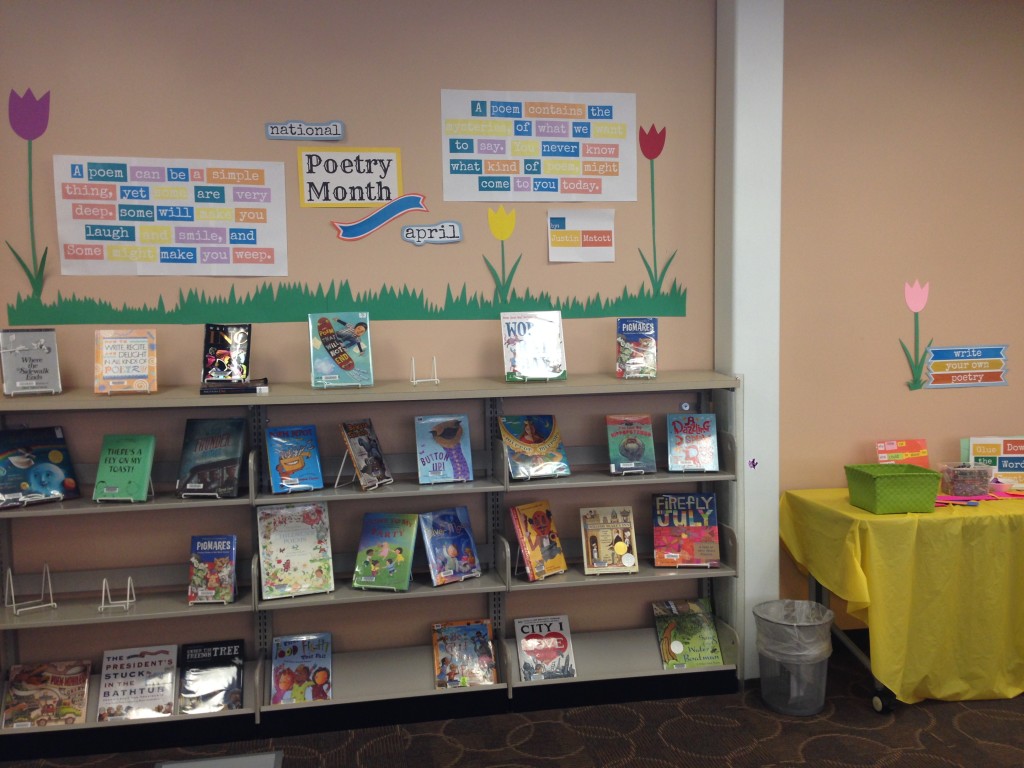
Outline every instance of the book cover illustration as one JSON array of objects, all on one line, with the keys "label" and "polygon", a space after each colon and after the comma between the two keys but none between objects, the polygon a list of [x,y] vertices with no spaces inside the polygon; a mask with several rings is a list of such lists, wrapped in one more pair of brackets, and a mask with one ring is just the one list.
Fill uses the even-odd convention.
[{"label": "book cover illustration", "polygon": [[352,462],[356,477],[363,490],[371,490],[379,486],[393,482],[393,478],[385,460],[382,449],[371,419],[367,418],[359,420],[341,423],[341,431],[346,447],[348,459]]},{"label": "book cover illustration", "polygon": [[272,674],[270,679],[272,705],[280,705],[332,700],[332,675],[332,636],[328,631],[314,633],[277,636],[273,638],[271,653]]},{"label": "book cover illustration", "polygon": [[624,573],[637,573],[639,568],[635,539],[635,528],[632,508],[628,506],[616,507],[592,507],[580,509],[581,539],[585,574]]},{"label": "book cover illustration", "polygon": [[353,587],[368,589],[384,589],[396,591],[408,591],[410,582],[413,556],[419,519],[416,514],[382,513],[364,513],[353,579]]},{"label": "book cover illustration", "polygon": [[1010,485],[1013,493],[1024,492],[1024,436],[1002,436],[977,436],[961,439],[961,451],[960,462],[965,463],[978,463],[995,467],[994,476],[999,482]]},{"label": "book cover illustration", "polygon": [[234,601],[237,594],[237,573],[236,569],[237,549],[237,536],[233,534],[201,535],[192,536],[187,597],[189,604],[216,603],[226,604]]},{"label": "book cover illustration", "polygon": [[415,417],[414,424],[417,452],[417,464],[419,483],[424,484],[472,481],[473,476],[471,444],[468,417],[464,414],[450,415],[424,415]]},{"label": "book cover illustration", "polygon": [[62,391],[57,348],[56,332],[55,328],[0,329],[0,369],[3,379],[4,394],[13,396],[23,394],[56,394]]},{"label": "book cover illustration", "polygon": [[664,669],[719,666],[724,664],[720,642],[710,602],[706,597],[695,600],[659,601],[652,604],[659,649]]},{"label": "book cover illustration", "polygon": [[675,567],[718,567],[720,563],[720,549],[716,499],[715,492],[703,493],[663,493],[653,495],[653,520],[654,566]]},{"label": "book cover illustration", "polygon": [[157,342],[155,329],[132,329],[120,330],[106,329],[95,331],[95,353],[94,392],[98,394],[129,393],[148,393],[157,391]]},{"label": "book cover illustration", "polygon": [[227,382],[248,382],[250,377],[251,324],[205,324],[202,383],[217,384]]},{"label": "book cover illustration", "polygon": [[257,522],[263,599],[271,599],[334,591],[332,554],[328,514],[325,507],[317,503],[263,506],[258,509]]},{"label": "book cover illustration", "polygon": [[239,495],[241,476],[244,470],[247,424],[245,418],[225,418],[203,419],[191,418],[186,421],[175,491],[179,497],[202,497],[233,498]]},{"label": "book cover illustration", "polygon": [[648,474],[656,472],[656,453],[654,445],[652,422],[650,414],[615,414],[606,416],[607,439],[610,463],[609,467],[612,474]]},{"label": "book cover illustration", "polygon": [[561,311],[546,311],[502,312],[500,318],[503,347],[504,368],[506,381],[559,380],[567,378],[567,371],[563,337]]},{"label": "book cover illustration", "polygon": [[199,714],[243,708],[244,670],[244,641],[240,639],[232,640],[190,643],[181,645],[179,657],[179,675],[178,714]]},{"label": "book cover illustration", "polygon": [[482,570],[471,526],[468,510],[464,505],[434,511],[424,512],[419,515],[421,533],[424,544],[433,585],[437,586],[481,576]]},{"label": "book cover illustration", "polygon": [[2,709],[2,727],[16,729],[47,726],[80,724],[85,723],[91,663],[88,659],[67,661],[12,665],[10,669]]},{"label": "book cover illustration", "polygon": [[668,465],[669,471],[719,471],[719,460],[717,440],[716,418],[715,414],[701,414],[675,413],[667,415]]},{"label": "book cover illustration", "polygon": [[570,475],[571,471],[567,455],[555,417],[551,415],[500,415],[499,420],[500,432],[505,448],[511,479],[522,480]]},{"label": "book cover illustration", "polygon": [[478,619],[435,623],[432,627],[432,642],[434,658],[434,671],[435,687],[441,689],[495,684],[499,681],[493,649],[493,631],[490,619]]},{"label": "book cover illustration", "polygon": [[568,566],[550,507],[545,499],[510,507],[511,520],[521,554],[528,581],[535,581],[567,570]]},{"label": "book cover illustration", "polygon": [[876,446],[876,454],[878,463],[900,464],[907,464],[930,468],[929,456],[926,439],[905,439],[903,440],[893,440],[877,441]]},{"label": "book cover illustration", "polygon": [[99,681],[100,687],[97,708],[97,720],[101,722],[108,721],[168,717],[174,712],[177,645],[158,645],[104,651]]},{"label": "book cover illustration", "polygon": [[372,386],[373,377],[369,313],[365,312],[333,312],[308,314],[311,361],[311,383],[314,388],[326,388],[338,386]]},{"label": "book cover illustration", "polygon": [[615,370],[617,378],[655,378],[657,371],[657,353],[658,319],[654,317],[629,317],[616,320],[616,363]]},{"label": "book cover illustration", "polygon": [[108,434],[103,437],[93,496],[93,501],[120,501],[143,502],[149,498],[151,489],[151,477],[156,441],[155,435],[141,434]]},{"label": "book cover illustration", "polygon": [[576,673],[568,615],[520,618],[514,620],[514,627],[518,660],[522,681],[576,677]]},{"label": "book cover illustration", "polygon": [[78,498],[80,491],[62,428],[58,426],[0,430],[0,507],[39,502]]},{"label": "book cover illustration", "polygon": [[320,489],[324,487],[316,429],[315,425],[285,426],[267,427],[265,431],[271,489],[272,493],[287,493]]}]

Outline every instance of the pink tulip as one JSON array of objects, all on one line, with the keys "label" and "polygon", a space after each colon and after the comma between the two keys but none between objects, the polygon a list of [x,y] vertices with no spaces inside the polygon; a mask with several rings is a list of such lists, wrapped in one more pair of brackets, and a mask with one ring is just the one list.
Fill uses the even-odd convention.
[{"label": "pink tulip", "polygon": [[925,283],[922,287],[916,279],[914,284],[905,283],[905,300],[908,307],[912,312],[917,313],[923,310],[927,303],[929,290],[929,283]]}]

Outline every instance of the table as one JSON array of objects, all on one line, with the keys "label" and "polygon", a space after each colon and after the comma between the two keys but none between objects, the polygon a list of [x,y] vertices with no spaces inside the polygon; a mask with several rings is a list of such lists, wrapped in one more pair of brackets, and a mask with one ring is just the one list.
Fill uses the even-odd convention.
[{"label": "table", "polygon": [[1024,499],[983,500],[978,507],[948,506],[929,513],[876,515],[851,505],[846,488],[786,491],[780,501],[780,537],[795,559],[828,591],[848,601],[848,612],[868,625],[871,674],[901,701],[909,704],[927,698],[947,700],[1010,698],[1024,692]]}]

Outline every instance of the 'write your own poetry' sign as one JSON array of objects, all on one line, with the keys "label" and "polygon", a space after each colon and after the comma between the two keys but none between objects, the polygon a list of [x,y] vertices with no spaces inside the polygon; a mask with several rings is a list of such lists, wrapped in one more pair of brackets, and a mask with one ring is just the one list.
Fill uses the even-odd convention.
[{"label": "'write your own poetry' sign", "polygon": [[398,148],[298,148],[299,201],[303,207],[380,207],[402,196],[401,154]]}]

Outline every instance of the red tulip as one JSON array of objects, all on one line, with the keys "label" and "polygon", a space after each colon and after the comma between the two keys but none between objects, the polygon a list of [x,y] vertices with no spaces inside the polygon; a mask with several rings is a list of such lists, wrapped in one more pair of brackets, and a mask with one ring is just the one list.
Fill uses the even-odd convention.
[{"label": "red tulip", "polygon": [[649,129],[640,128],[639,135],[639,142],[642,153],[644,157],[652,161],[658,157],[663,150],[665,142],[667,129],[663,127],[660,131],[656,131],[653,123]]},{"label": "red tulip", "polygon": [[20,97],[12,89],[9,96],[9,120],[12,128],[18,136],[27,141],[32,141],[38,138],[46,131],[48,124],[50,101],[50,92],[45,93],[40,99],[36,99],[31,89],[27,89],[24,95]]}]

